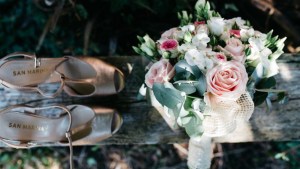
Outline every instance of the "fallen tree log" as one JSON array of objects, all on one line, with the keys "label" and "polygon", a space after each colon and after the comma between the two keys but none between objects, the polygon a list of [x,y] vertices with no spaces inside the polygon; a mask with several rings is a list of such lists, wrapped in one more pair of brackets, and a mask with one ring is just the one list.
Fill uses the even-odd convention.
[{"label": "fallen tree log", "polygon": [[[103,57],[104,60],[120,68],[124,73],[126,77],[126,87],[122,92],[116,95],[104,97],[83,98],[78,98],[70,97],[63,93],[56,98],[52,99],[44,98],[38,94],[26,93],[11,90],[1,87],[0,90],[0,107],[4,108],[10,105],[21,104],[25,103],[40,106],[52,104],[79,104],[94,105],[113,108],[119,111],[124,120],[123,126],[115,135],[108,139],[96,144],[147,144],[187,142],[188,137],[182,130],[176,131],[172,131],[156,109],[150,106],[146,100],[137,100],[136,97],[140,86],[144,80],[144,68],[149,62],[142,57],[138,56],[123,56],[121,57]],[[289,103],[282,105],[274,103],[272,111],[268,112],[264,105],[256,108],[249,122],[250,123],[241,124],[235,132],[225,137],[215,138],[215,142],[243,142],[266,141],[291,141],[300,140],[300,116],[299,112],[300,108],[300,55],[283,54],[280,59],[278,64],[280,68],[280,73],[276,76],[278,88],[286,90],[289,94]]]}]

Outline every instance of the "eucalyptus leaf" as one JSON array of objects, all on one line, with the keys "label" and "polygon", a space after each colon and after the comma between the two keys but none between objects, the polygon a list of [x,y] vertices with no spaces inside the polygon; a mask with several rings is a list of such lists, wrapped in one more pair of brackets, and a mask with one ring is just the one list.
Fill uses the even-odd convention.
[{"label": "eucalyptus leaf", "polygon": [[201,75],[202,77],[202,74],[200,70],[197,66],[192,66],[187,63],[186,60],[183,60],[179,61],[176,65],[175,63],[175,67],[176,73],[184,73],[188,72],[194,75],[197,80]]},{"label": "eucalyptus leaf", "polygon": [[[192,109],[196,110],[194,111],[204,112],[206,105],[206,104],[203,99],[198,98],[194,98],[194,99],[191,105]],[[189,98],[188,96],[187,99]]]},{"label": "eucalyptus leaf", "polygon": [[185,98],[181,91],[177,90],[171,83],[167,82],[163,84],[159,83],[154,83],[153,88],[152,87],[155,96],[158,101],[158,102],[167,107],[176,111],[176,110],[180,109],[184,102]]},{"label": "eucalyptus leaf", "polygon": [[174,87],[179,90],[185,92],[187,94],[191,94],[196,92],[196,87],[194,86],[196,86],[198,82],[196,81],[177,81],[174,83]]},{"label": "eucalyptus leaf", "polygon": [[193,71],[191,67],[185,60],[183,60],[179,61],[176,65],[175,63],[175,67],[176,73],[181,73],[187,71],[191,73],[193,73]]},{"label": "eucalyptus leaf", "polygon": [[255,91],[253,100],[255,105],[256,106],[257,106],[261,104],[265,101],[268,96],[268,93],[264,92],[256,92]]},{"label": "eucalyptus leaf", "polygon": [[204,96],[204,94],[207,88],[206,80],[205,76],[201,73],[203,75],[200,76],[198,80],[198,84],[196,86],[198,93],[202,96]]},{"label": "eucalyptus leaf", "polygon": [[191,137],[201,136],[203,133],[202,126],[202,122],[198,120],[196,116],[192,116],[192,117],[187,124],[184,125],[184,127],[186,131],[187,134]]},{"label": "eucalyptus leaf", "polygon": [[193,110],[193,106],[192,105],[194,98],[190,97],[187,97],[184,103],[184,109],[187,110]]},{"label": "eucalyptus leaf", "polygon": [[252,99],[253,99],[255,91],[255,82],[253,78],[251,77],[250,77],[247,83],[247,90],[249,93]]},{"label": "eucalyptus leaf", "polygon": [[177,73],[176,71],[176,73],[173,79],[174,79],[174,81],[184,80],[191,79],[195,79],[195,78],[192,74],[192,73],[185,71],[187,72],[183,72]]},{"label": "eucalyptus leaf", "polygon": [[274,87],[276,85],[276,81],[274,77],[268,77],[270,78],[265,78],[260,81],[256,86],[257,89],[268,89]]}]

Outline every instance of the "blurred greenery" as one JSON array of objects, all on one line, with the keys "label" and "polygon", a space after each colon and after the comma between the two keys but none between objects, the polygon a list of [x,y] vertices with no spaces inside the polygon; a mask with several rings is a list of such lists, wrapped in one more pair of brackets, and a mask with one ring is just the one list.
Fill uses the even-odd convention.
[{"label": "blurred greenery", "polygon": [[[192,11],[196,0],[79,0],[75,1],[71,0],[0,0],[0,57],[10,53],[18,51],[34,52],[41,56],[56,57],[69,54],[74,55],[131,55],[135,53],[130,46],[137,44],[136,34],[142,36],[147,33],[156,40],[163,31],[180,24],[177,18],[177,12],[183,10]],[[133,168],[177,168],[186,168],[186,161],[179,159],[171,145],[150,145],[136,146],[107,146],[103,147],[95,146],[75,147],[75,158],[77,168],[109,168],[115,158],[127,163]],[[225,168],[271,168],[264,164],[272,163],[279,164],[286,168],[297,169],[300,165],[300,142],[275,142],[273,143],[256,143],[223,145],[225,153],[223,160]],[[28,150],[17,150],[6,148],[0,148],[0,168],[12,169],[17,168],[49,168],[57,165],[59,169],[68,167],[68,148],[56,147],[58,148],[36,148]],[[213,5],[221,14],[227,18],[241,15],[246,19],[241,10],[231,0],[213,0]],[[234,150],[245,149],[248,151],[238,152]],[[115,153],[121,155],[117,157],[110,155]]]},{"label": "blurred greenery", "polygon": [[[118,54],[122,55],[129,54],[134,54],[131,50],[131,46],[136,43],[135,39],[136,35],[144,35],[146,32],[157,37],[161,32],[171,27],[179,24],[176,13],[184,9],[191,9],[196,0],[136,0],[132,1],[126,0],[104,0],[98,1],[94,0],[78,1],[75,4],[69,3],[73,1],[54,0],[54,7],[42,8],[45,2],[41,0],[27,0],[23,1],[13,0],[1,0],[0,3],[0,55],[5,55],[12,52],[21,51],[34,52],[49,56],[60,56],[64,54],[69,54],[80,55],[84,53],[84,39],[88,39],[88,47],[85,53],[91,55],[99,55]],[[56,24],[48,25],[56,21],[55,16],[56,12],[60,13]],[[59,12],[59,3],[64,3],[63,9]],[[41,38],[44,30],[46,34],[44,39]],[[42,43],[39,48],[39,42],[40,38]],[[91,29],[87,30],[90,25]]]}]

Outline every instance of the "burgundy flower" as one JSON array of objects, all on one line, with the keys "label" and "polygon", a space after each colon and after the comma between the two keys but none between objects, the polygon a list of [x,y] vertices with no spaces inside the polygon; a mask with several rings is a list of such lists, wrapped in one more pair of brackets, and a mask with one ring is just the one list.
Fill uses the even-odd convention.
[{"label": "burgundy flower", "polygon": [[163,41],[160,46],[160,49],[164,51],[169,51],[173,50],[177,48],[178,44],[177,40],[171,39],[167,39]]},{"label": "burgundy flower", "polygon": [[197,26],[206,24],[205,21],[197,21],[195,22],[194,23],[195,27],[197,27]]}]

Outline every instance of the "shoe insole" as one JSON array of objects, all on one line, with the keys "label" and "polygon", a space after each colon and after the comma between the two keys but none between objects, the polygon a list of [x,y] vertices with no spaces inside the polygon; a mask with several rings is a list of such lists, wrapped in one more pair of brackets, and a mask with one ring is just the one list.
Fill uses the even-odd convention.
[{"label": "shoe insole", "polygon": [[[36,109],[32,108],[24,107],[18,107],[16,108],[10,109],[0,113],[0,124],[1,128],[0,133],[0,137],[7,140],[24,141],[50,142],[57,142],[66,140],[65,134],[67,130],[69,123],[69,118],[68,114],[63,115],[58,117],[48,117],[40,114],[46,114],[48,112],[37,113]],[[91,109],[85,106],[77,105],[71,105],[73,106],[68,106],[68,110],[72,109],[71,113],[72,115],[72,124],[71,129],[73,135],[87,128],[90,128],[90,126],[95,114]],[[50,108],[42,111],[50,111],[48,114],[50,114],[57,108]],[[63,111],[62,108],[58,110]],[[81,132],[80,135],[84,135]],[[85,131],[90,131],[89,129]]]},{"label": "shoe insole", "polygon": [[65,58],[39,58],[40,63],[39,67],[35,68],[35,63],[33,59],[15,59],[6,61],[0,68],[0,79],[13,85],[18,86],[34,86],[38,84],[42,83],[48,80],[48,82],[59,82],[60,78],[59,74],[55,74],[54,71],[55,70],[64,75],[67,79],[77,80],[95,78],[97,74],[93,67],[89,64],[76,58],[72,57]]}]

